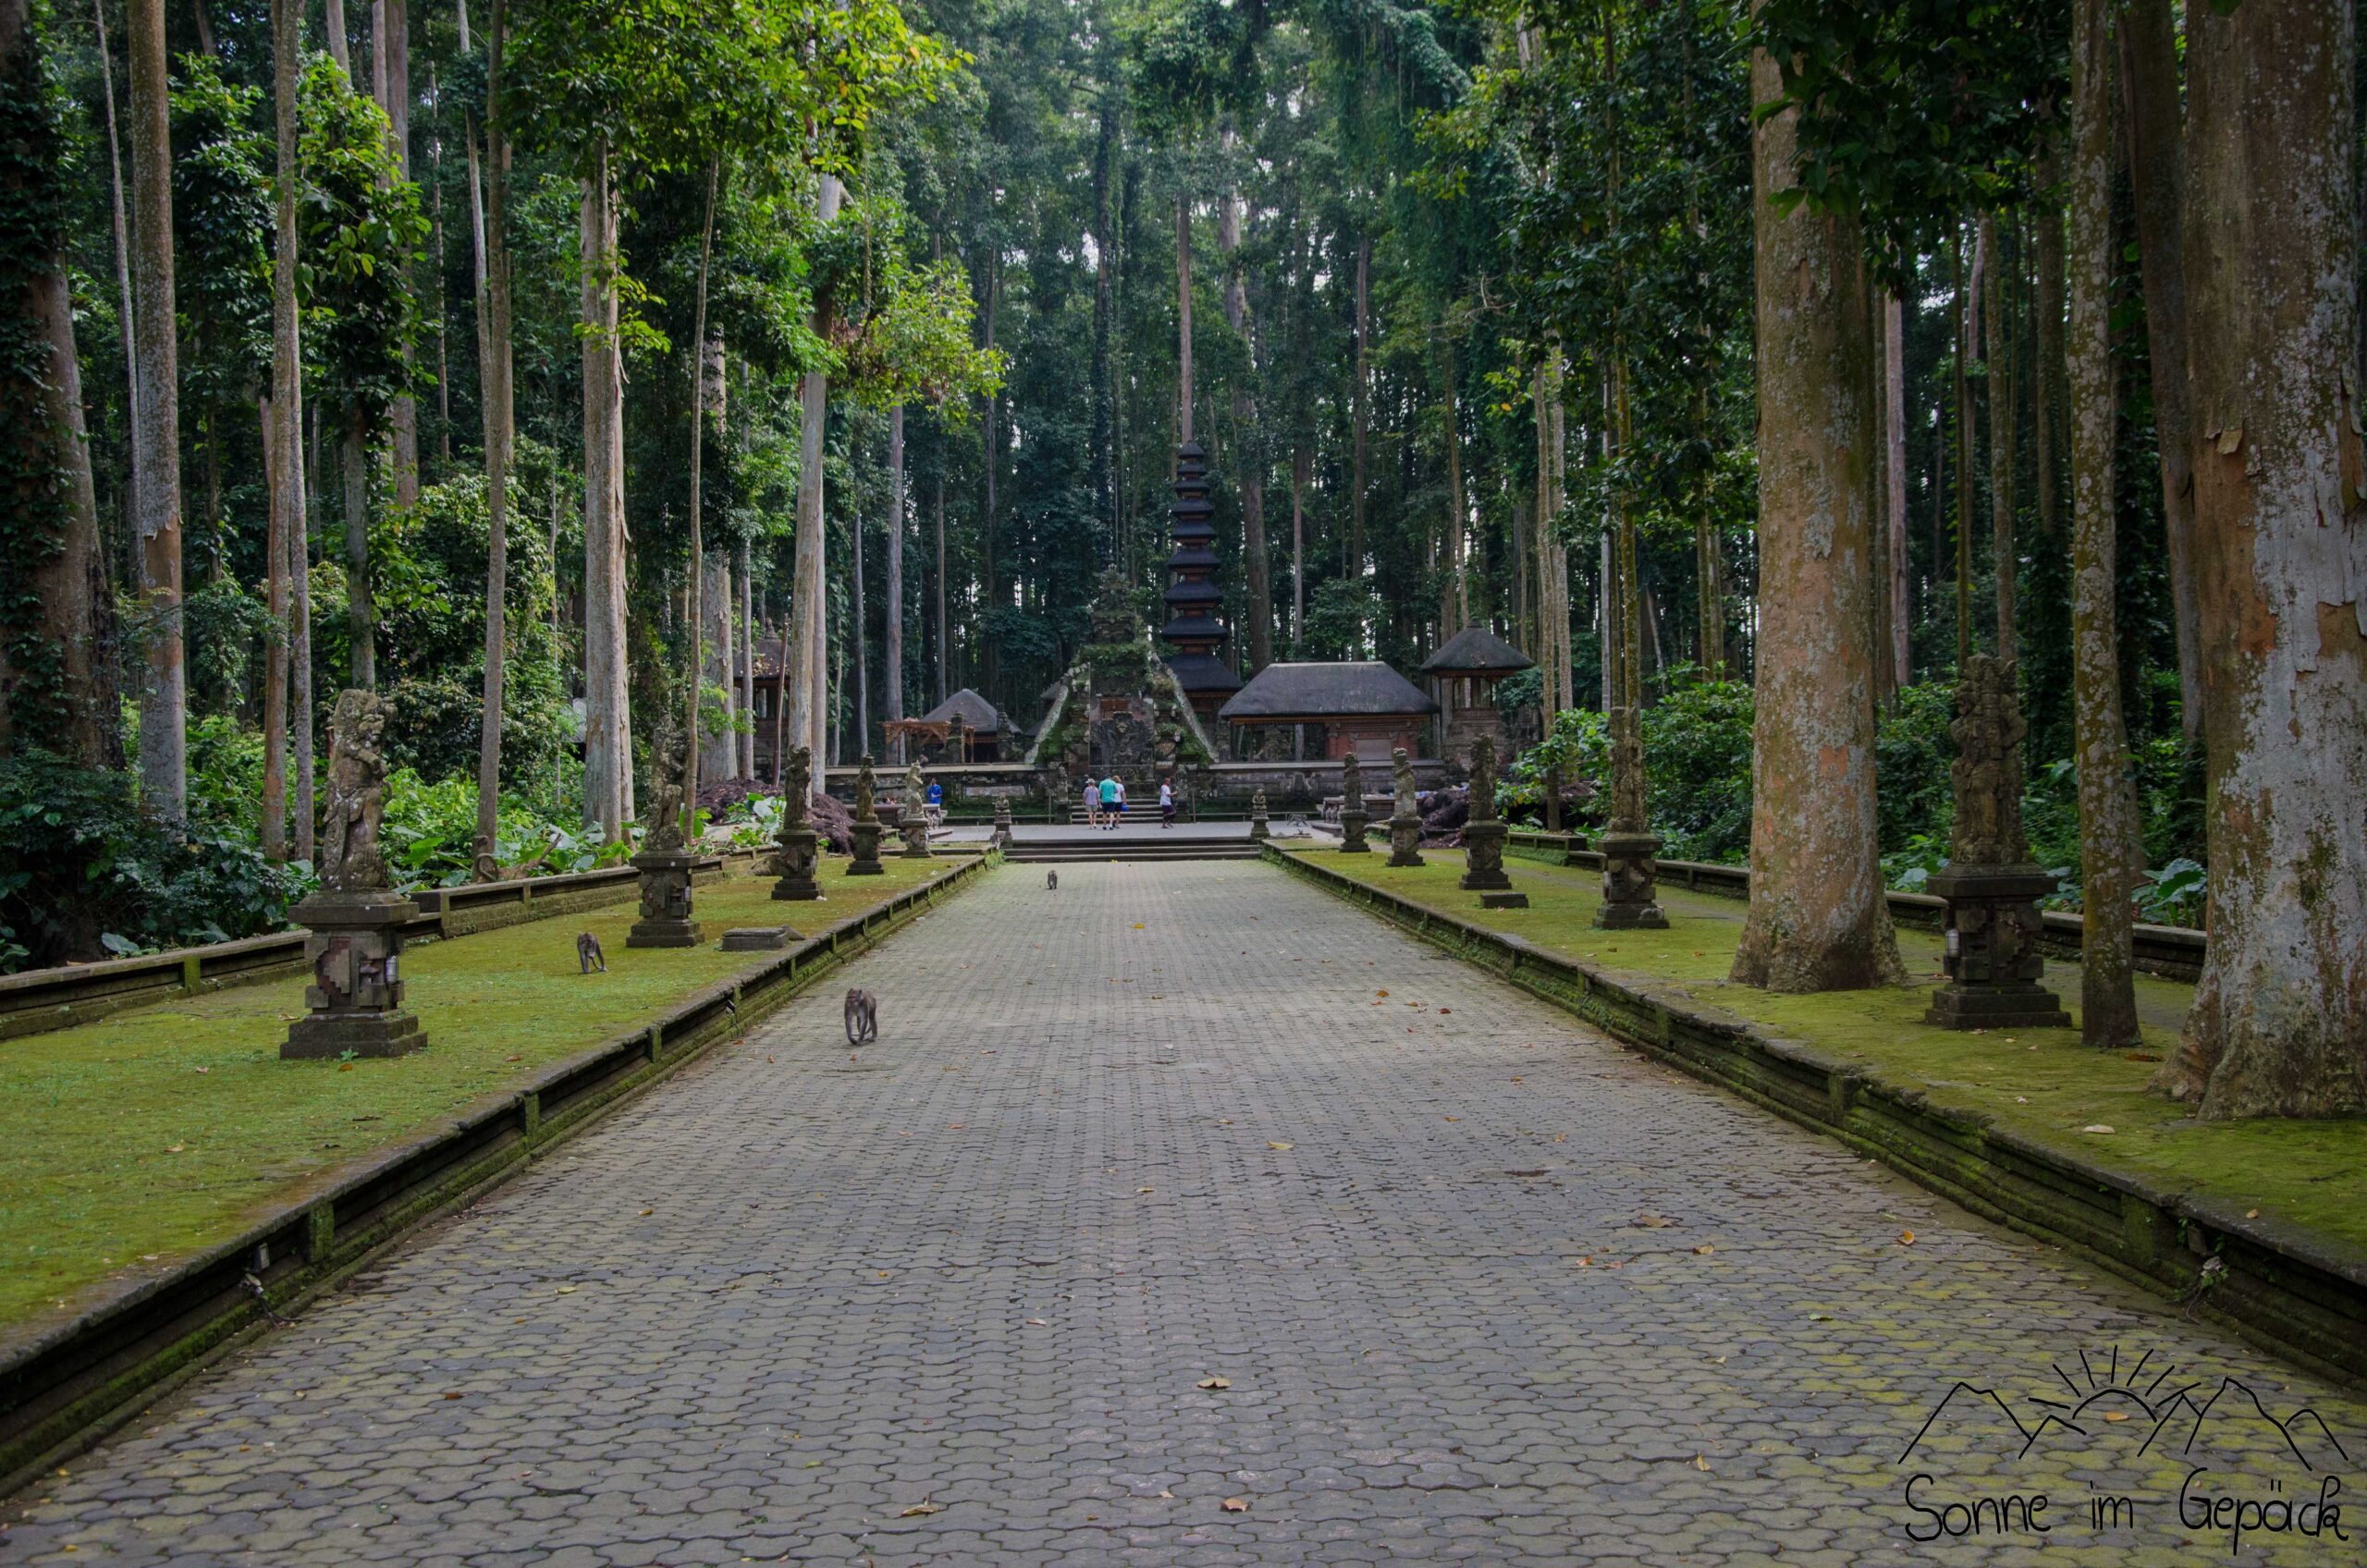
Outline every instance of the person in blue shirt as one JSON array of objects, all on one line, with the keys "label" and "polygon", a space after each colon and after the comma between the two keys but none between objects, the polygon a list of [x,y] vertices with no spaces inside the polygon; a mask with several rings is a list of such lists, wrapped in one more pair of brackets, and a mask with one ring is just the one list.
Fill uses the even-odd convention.
[{"label": "person in blue shirt", "polygon": [[1119,823],[1118,814],[1121,796],[1120,787],[1114,778],[1105,776],[1098,785],[1099,802],[1107,830],[1115,830]]},{"label": "person in blue shirt", "polygon": [[926,803],[931,807],[942,807],[942,788],[940,783],[932,779],[927,786],[926,793]]}]

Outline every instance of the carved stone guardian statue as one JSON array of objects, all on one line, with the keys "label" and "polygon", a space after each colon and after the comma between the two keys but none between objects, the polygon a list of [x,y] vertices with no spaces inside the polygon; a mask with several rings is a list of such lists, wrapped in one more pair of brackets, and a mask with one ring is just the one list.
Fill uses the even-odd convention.
[{"label": "carved stone guardian statue", "polygon": [[1419,851],[1423,823],[1419,814],[1415,774],[1408,752],[1403,747],[1392,751],[1393,807],[1388,825],[1391,848],[1389,867],[1417,867],[1427,864]]},{"label": "carved stone guardian statue", "polygon": [[855,791],[855,809],[850,827],[852,859],[845,874],[849,876],[882,875],[885,870],[878,858],[878,847],[883,829],[876,812],[876,784],[873,755],[865,752],[860,758]]},{"label": "carved stone guardian statue", "polygon": [[1351,750],[1343,759],[1343,805],[1341,820],[1343,833],[1340,852],[1366,853],[1370,851],[1366,835],[1368,820],[1362,786],[1360,758]]},{"label": "carved stone guardian statue", "polygon": [[1666,928],[1670,922],[1656,901],[1657,853],[1665,841],[1649,829],[1639,724],[1632,704],[1613,713],[1612,727],[1613,802],[1607,830],[1596,840],[1601,857],[1602,892],[1593,925],[1604,929]]},{"label": "carved stone guardian statue", "polygon": [[339,694],[331,717],[327,796],[318,856],[322,888],[298,904],[291,915],[308,930],[305,951],[312,978],[305,993],[309,1014],[292,1024],[280,1051],[284,1060],[398,1056],[423,1048],[427,1040],[416,1016],[402,1010],[401,926],[419,913],[417,904],[390,888],[381,836],[386,796],[384,758],[379,747],[390,704],[375,693],[348,690]]},{"label": "carved stone guardian statue", "polygon": [[684,843],[684,779],[687,748],[681,730],[669,715],[660,719],[651,741],[651,814],[642,847],[632,862],[640,875],[640,918],[627,934],[628,948],[681,948],[699,945],[703,933],[693,914],[693,875],[698,855]]},{"label": "carved stone guardian statue", "polygon": [[825,897],[816,876],[818,861],[818,835],[811,825],[812,752],[805,746],[792,748],[785,773],[782,817],[775,837],[776,851],[775,863],[778,877],[770,896],[779,900],[818,900]]},{"label": "carved stone guardian statue", "polygon": [[1263,788],[1258,788],[1253,791],[1248,836],[1253,842],[1263,842],[1270,838],[1268,802]]},{"label": "carved stone guardian statue", "polygon": [[915,758],[906,767],[900,807],[899,825],[903,845],[902,858],[930,858],[925,781],[920,762]]},{"label": "carved stone guardian statue", "polygon": [[2055,889],[2055,879],[2030,861],[2019,812],[2024,779],[2021,745],[2028,728],[2019,707],[2014,662],[1979,654],[1968,659],[1957,684],[1958,716],[1950,727],[1959,753],[1951,768],[1956,809],[1949,865],[1930,878],[1927,890],[1946,900],[1943,961],[1948,982],[1935,990],[1926,1022],[1949,1028],[2068,1027],[2072,1021],[2054,994],[2042,986],[2044,961],[2037,944],[2042,923],[2036,900]]},{"label": "carved stone guardian statue", "polygon": [[[1469,787],[1469,814],[1462,834],[1466,858],[1466,871],[1457,883],[1462,888],[1490,894],[1505,893],[1512,886],[1502,867],[1502,851],[1507,831],[1496,810],[1496,762],[1493,739],[1483,732],[1472,741]],[[1512,895],[1520,899],[1520,906],[1511,906],[1508,899],[1493,898],[1485,900],[1492,907],[1525,907],[1526,895]]]},{"label": "carved stone guardian statue", "polygon": [[990,844],[993,849],[1008,851],[1012,841],[1013,834],[1013,821],[1010,801],[1007,796],[999,796],[996,800]]}]

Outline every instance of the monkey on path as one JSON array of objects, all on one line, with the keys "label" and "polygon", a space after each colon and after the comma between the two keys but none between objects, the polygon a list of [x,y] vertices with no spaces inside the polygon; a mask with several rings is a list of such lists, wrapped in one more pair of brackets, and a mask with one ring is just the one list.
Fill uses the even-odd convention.
[{"label": "monkey on path", "polygon": [[865,989],[854,988],[847,992],[844,1007],[844,1024],[848,1044],[857,1046],[874,1041],[877,1038],[877,998]]},{"label": "monkey on path", "polygon": [[607,973],[604,955],[596,937],[588,930],[579,934],[576,939],[576,948],[579,957],[580,974]]}]

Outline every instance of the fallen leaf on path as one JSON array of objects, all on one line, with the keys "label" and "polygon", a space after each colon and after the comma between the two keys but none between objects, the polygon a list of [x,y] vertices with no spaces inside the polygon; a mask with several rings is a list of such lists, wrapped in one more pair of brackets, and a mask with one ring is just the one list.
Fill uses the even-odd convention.
[{"label": "fallen leaf on path", "polygon": [[1672,1222],[1655,1212],[1648,1211],[1639,1216],[1636,1223],[1645,1228],[1667,1228]]},{"label": "fallen leaf on path", "polygon": [[1696,1255],[1702,1256],[1711,1255],[1714,1251],[1714,1247],[1711,1244],[1706,1243],[1694,1246],[1693,1251]]},{"label": "fallen leaf on path", "polygon": [[176,1154],[185,1151],[185,1144],[177,1144],[167,1146],[166,1153]]},{"label": "fallen leaf on path", "polygon": [[1145,1195],[1152,1194],[1155,1189],[1146,1186],[1137,1189],[1137,1195]]},{"label": "fallen leaf on path", "polygon": [[574,1284],[566,1284],[556,1287],[557,1293],[563,1294],[575,1292],[580,1287]]},{"label": "fallen leaf on path", "polygon": [[1711,1466],[1704,1456],[1697,1455],[1695,1462],[1695,1467],[1699,1470],[1706,1472],[1710,1470]]},{"label": "fallen leaf on path", "polygon": [[1451,1008],[1441,1007],[1437,1010],[1441,1015],[1446,1015],[1451,1013]]},{"label": "fallen leaf on path", "polygon": [[1285,1151],[1292,1150],[1294,1146],[1291,1142],[1269,1141],[1269,1149]]},{"label": "fallen leaf on path", "polygon": [[2257,1219],[2261,1211],[2257,1208],[2253,1208],[2247,1211],[2246,1219]]},{"label": "fallen leaf on path", "polygon": [[198,1066],[194,1070],[197,1073],[203,1074],[210,1072],[210,1068],[203,1066]]},{"label": "fallen leaf on path", "polygon": [[648,1217],[654,1215],[654,1208],[645,1207],[639,1211],[642,1217]]},{"label": "fallen leaf on path", "polygon": [[1203,1390],[1229,1390],[1232,1386],[1230,1379],[1220,1376],[1212,1376],[1198,1381],[1195,1386]]},{"label": "fallen leaf on path", "polygon": [[1026,1319],[1026,1324],[1030,1326],[1049,1326],[1047,1320],[1038,1317]]},{"label": "fallen leaf on path", "polygon": [[1134,923],[1132,928],[1139,930],[1147,928],[1144,923]]},{"label": "fallen leaf on path", "polygon": [[1222,1510],[1229,1513],[1246,1513],[1249,1509],[1249,1501],[1245,1498],[1234,1497],[1225,1499],[1220,1505]]},{"label": "fallen leaf on path", "polygon": [[1459,1121],[1462,1118],[1453,1116],[1447,1116],[1443,1118],[1444,1121],[1453,1122]]},{"label": "fallen leaf on path", "polygon": [[2097,1123],[2087,1125],[2081,1130],[2085,1133],[2094,1134],[2112,1134],[2116,1130],[2109,1124]]},{"label": "fallen leaf on path", "polygon": [[2121,1412],[2105,1412],[2103,1418],[2109,1423],[2116,1423],[2125,1421],[2128,1419],[2128,1414]]},{"label": "fallen leaf on path", "polygon": [[1915,1233],[1910,1230],[1902,1230],[1897,1240],[1900,1245],[1913,1245],[1916,1240]]},{"label": "fallen leaf on path", "polygon": [[943,1507],[927,1501],[902,1510],[899,1517],[909,1517],[931,1515],[943,1512]]},{"label": "fallen leaf on path", "polygon": [[448,1391],[442,1397],[448,1401],[456,1401],[463,1398],[463,1393],[457,1391]]}]

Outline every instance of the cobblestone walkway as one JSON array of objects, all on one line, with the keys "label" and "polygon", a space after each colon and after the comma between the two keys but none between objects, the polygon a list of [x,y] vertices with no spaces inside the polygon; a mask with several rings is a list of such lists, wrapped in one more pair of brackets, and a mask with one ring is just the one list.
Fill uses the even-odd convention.
[{"label": "cobblestone walkway", "polygon": [[[834,995],[809,997],[398,1256],[37,1491],[0,1540],[3,1562],[816,1563],[1741,1562],[2099,1562],[2359,1561],[2367,1515],[2321,1533],[2181,1526],[2176,1495],[2196,1463],[2207,1492],[2309,1503],[2334,1475],[2347,1502],[2367,1488],[2367,1412],[2170,1308],[1925,1195],[1836,1146],[1602,1042],[1541,1005],[1258,864],[1062,866],[1060,891],[1011,866],[855,965],[852,979],[880,996],[882,1040],[851,1060]],[[2128,1390],[2153,1403],[2192,1384],[2188,1410],[2156,1427]],[[2136,1497],[2134,1521],[2096,1527],[2097,1495]],[[2271,1426],[2308,1401],[2349,1452],[2307,1424]],[[1981,1497],[1981,1536],[1926,1547],[1913,1537],[1969,1526]],[[2001,1397],[1958,1394],[1917,1439],[1958,1378]]]}]

